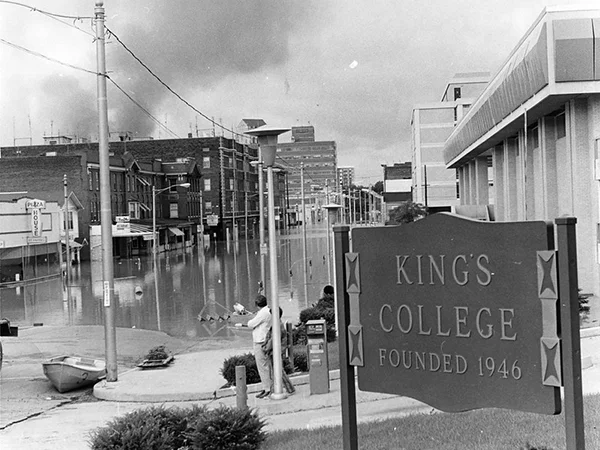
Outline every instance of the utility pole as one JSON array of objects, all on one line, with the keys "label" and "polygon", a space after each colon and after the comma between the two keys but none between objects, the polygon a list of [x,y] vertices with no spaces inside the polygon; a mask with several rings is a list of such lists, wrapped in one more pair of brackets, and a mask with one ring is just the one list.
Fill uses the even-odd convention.
[{"label": "utility pole", "polygon": [[65,173],[63,178],[64,192],[64,217],[65,231],[66,253],[66,267],[65,276],[67,295],[67,302],[70,309],[70,268],[71,264],[70,249],[69,222],[68,194],[68,185],[67,176]]},{"label": "utility pole", "polygon": [[105,54],[105,30],[104,21],[105,15],[102,0],[97,0],[95,10],[97,69],[97,94],[99,125],[99,151],[100,185],[101,215],[102,266],[103,278],[103,295],[105,338],[105,352],[107,376],[107,382],[116,382],[118,377],[117,366],[115,315],[115,307],[112,301],[114,290],[114,278],[112,232],[111,197],[108,135],[109,135],[108,123]]}]

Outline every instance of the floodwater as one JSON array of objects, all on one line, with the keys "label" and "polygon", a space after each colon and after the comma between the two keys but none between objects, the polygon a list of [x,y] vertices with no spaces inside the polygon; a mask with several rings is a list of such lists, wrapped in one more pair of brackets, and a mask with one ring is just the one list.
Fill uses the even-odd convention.
[{"label": "floodwater", "polygon": [[[234,330],[227,327],[227,316],[233,312],[233,304],[240,303],[252,312],[260,278],[260,247],[258,239],[233,242],[207,242],[202,246],[160,254],[157,259],[156,274],[152,256],[123,260],[115,260],[114,277],[116,326],[163,331],[172,336],[191,339],[234,336]],[[13,326],[28,327],[37,324],[48,326],[83,325],[103,325],[104,318],[101,262],[86,262],[72,267],[68,289],[64,280],[57,277],[16,287],[0,287],[0,318],[8,318]],[[330,276],[326,263],[327,249],[326,230],[322,223],[307,227],[307,271],[306,284],[308,296],[304,294],[304,271],[301,227],[278,235],[277,247],[278,299],[284,312],[283,319],[297,324],[300,311],[317,301]],[[600,299],[592,296],[589,300],[590,312],[581,316],[582,328],[600,326]],[[270,296],[269,257],[265,255],[266,295]]]},{"label": "floodwater", "polygon": [[[251,311],[255,310],[254,300],[258,292],[261,270],[259,240],[255,239],[224,242],[207,241],[202,245],[158,255],[156,267],[152,256],[115,261],[114,269],[115,313],[116,326],[164,331],[171,336],[185,338],[229,337],[233,332],[227,325],[227,318],[234,310],[233,305],[238,302]],[[71,267],[70,280],[67,288],[65,280],[58,277],[16,287],[0,288],[0,317],[9,319],[12,325],[26,327],[41,323],[45,326],[100,325],[104,324],[102,265],[100,261],[87,261]],[[307,226],[307,270],[306,285],[309,297],[305,297],[302,228],[296,228],[278,235],[277,244],[278,300],[284,312],[283,319],[297,324],[300,311],[318,300],[323,288],[328,282],[330,272],[326,265],[327,249],[326,230],[323,225]],[[266,296],[270,295],[270,280],[269,257],[265,254]]]}]

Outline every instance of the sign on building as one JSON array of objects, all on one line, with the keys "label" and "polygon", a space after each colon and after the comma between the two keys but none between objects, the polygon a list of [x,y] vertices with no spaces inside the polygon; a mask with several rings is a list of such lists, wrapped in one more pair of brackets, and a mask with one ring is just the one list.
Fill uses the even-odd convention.
[{"label": "sign on building", "polygon": [[116,216],[116,231],[119,233],[129,233],[130,231],[130,216]]},{"label": "sign on building", "polygon": [[30,210],[32,237],[40,237],[42,234],[42,221],[41,210],[38,208],[34,208]]}]

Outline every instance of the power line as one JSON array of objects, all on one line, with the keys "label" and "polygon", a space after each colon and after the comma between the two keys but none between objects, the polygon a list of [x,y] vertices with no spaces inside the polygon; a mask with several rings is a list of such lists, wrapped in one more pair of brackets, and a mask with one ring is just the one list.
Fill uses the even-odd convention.
[{"label": "power line", "polygon": [[61,61],[31,50],[0,38],[0,42],[17,49],[33,55],[50,61],[68,67],[81,71],[95,75],[97,75],[97,72],[93,71],[80,67],[67,63]]},{"label": "power line", "polygon": [[217,122],[196,108],[175,91],[146,65],[133,51],[129,49],[115,33],[107,27],[105,27],[108,31],[126,51],[160,83],[171,93],[195,112],[207,120],[214,125],[237,136],[244,137],[244,135],[234,131]]},{"label": "power line", "polygon": [[[97,72],[69,64],[47,56],[10,42],[0,38],[0,42],[17,49],[52,62],[78,70],[95,75],[97,75]],[[173,135],[178,138],[179,136],[163,124],[122,88],[113,80],[108,75],[104,75],[108,80],[132,102],[161,127]]]},{"label": "power line", "polygon": [[78,20],[85,19],[94,19],[94,17],[82,16],[77,16],[63,15],[49,12],[32,6],[17,2],[13,1],[5,0],[0,0],[0,3],[12,4],[12,5],[24,7],[34,12],[38,12],[45,15],[52,17]]},{"label": "power line", "polygon": [[149,117],[156,123],[161,127],[170,133],[177,138],[179,138],[179,136],[165,125],[163,124],[156,118],[138,102],[133,98],[113,80],[106,74],[106,78],[120,91],[133,103],[145,113]]}]

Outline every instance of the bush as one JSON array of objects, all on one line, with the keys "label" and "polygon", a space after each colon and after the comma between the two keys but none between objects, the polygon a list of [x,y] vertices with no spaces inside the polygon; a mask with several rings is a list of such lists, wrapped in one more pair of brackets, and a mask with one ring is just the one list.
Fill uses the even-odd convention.
[{"label": "bush", "polygon": [[301,311],[299,318],[300,322],[305,324],[306,322],[310,320],[325,319],[328,325],[335,325],[335,309],[331,308],[309,307]]},{"label": "bush", "polygon": [[92,450],[101,450],[116,449],[131,450],[135,449],[154,450],[189,449],[252,450],[257,449],[266,438],[266,434],[263,430],[265,424],[255,412],[222,406],[211,411],[204,406],[195,406],[190,409],[174,407],[167,409],[162,406],[138,410],[111,421],[107,426],[91,432],[90,442]]},{"label": "bush", "polygon": [[294,364],[296,371],[301,372],[308,372],[308,360],[307,356],[306,347],[299,346],[294,348]]},{"label": "bush", "polygon": [[90,442],[92,450],[103,450],[119,448],[124,449],[134,449],[165,450],[185,447],[189,442],[185,435],[189,422],[195,422],[197,417],[206,413],[206,408],[194,406],[190,411],[177,408],[166,408],[160,406],[139,410],[129,413],[122,417],[114,419],[105,427],[92,431]]},{"label": "bush", "polygon": [[246,383],[251,384],[260,383],[260,376],[257,370],[255,356],[251,353],[247,353],[242,355],[236,355],[224,360],[223,366],[221,370],[221,374],[225,378],[229,385],[235,385],[236,376],[235,375],[235,370],[236,366],[246,366]]},{"label": "bush", "polygon": [[[236,355],[224,360],[223,366],[221,370],[221,374],[226,380],[228,385],[231,386],[235,385],[236,379],[235,370],[236,366],[246,366],[246,385],[255,384],[261,382],[257,367],[255,358],[252,353],[247,353],[243,355]],[[292,373],[292,368],[288,359],[284,357],[283,362],[283,367],[286,373]]]},{"label": "bush", "polygon": [[253,411],[221,406],[213,410],[208,411],[198,418],[191,431],[187,435],[192,444],[194,449],[211,450],[249,450],[258,449],[260,445],[266,438],[266,433],[262,430],[266,423]]}]

